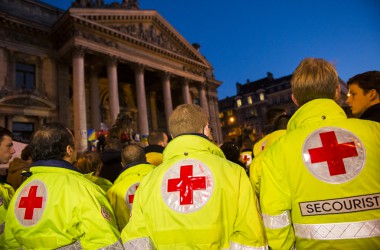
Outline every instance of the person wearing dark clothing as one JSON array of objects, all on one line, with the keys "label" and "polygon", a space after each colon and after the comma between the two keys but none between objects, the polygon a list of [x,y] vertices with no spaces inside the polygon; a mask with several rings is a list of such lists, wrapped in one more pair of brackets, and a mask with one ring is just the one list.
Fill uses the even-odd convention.
[{"label": "person wearing dark clothing", "polygon": [[100,152],[100,157],[103,163],[103,166],[100,172],[99,176],[103,178],[107,179],[113,183],[115,181],[119,174],[122,169],[121,160],[121,143],[119,139],[117,138],[110,138],[107,142],[106,146],[104,151]]},{"label": "person wearing dark clothing", "polygon": [[368,71],[361,74],[356,75],[348,80],[347,85],[349,87],[349,91],[348,96],[346,101],[350,108],[354,116],[360,119],[369,120],[380,122],[380,71]]},{"label": "person wearing dark clothing", "polygon": [[240,161],[240,148],[232,142],[226,142],[222,144],[220,148],[223,152],[226,158],[226,159],[239,165],[242,167],[243,167],[247,174],[248,176],[248,171],[244,163]]}]

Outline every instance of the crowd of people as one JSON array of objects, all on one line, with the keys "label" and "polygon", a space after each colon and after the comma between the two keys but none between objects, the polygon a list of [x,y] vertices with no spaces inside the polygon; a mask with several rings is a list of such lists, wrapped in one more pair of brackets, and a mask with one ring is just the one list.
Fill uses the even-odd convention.
[{"label": "crowd of people", "polygon": [[110,136],[98,152],[91,151],[82,153],[76,151],[73,133],[60,123],[45,123],[35,132],[19,158],[11,159],[15,153],[11,131],[0,127],[0,163],[9,163],[8,176],[2,176],[0,183],[0,249],[380,249],[380,180],[378,176],[380,157],[380,71],[369,71],[352,77],[348,82],[349,91],[347,102],[355,118],[348,118],[343,109],[335,102],[340,94],[338,73],[332,64],[323,59],[307,58],[300,62],[291,79],[292,99],[299,109],[291,116],[282,110],[275,110],[269,117],[265,136],[256,142],[244,141],[242,146],[230,141],[220,145],[213,144],[208,115],[200,106],[193,104],[178,105],[169,117],[168,134],[161,130],[153,131],[148,136],[148,147],[137,143],[123,143]]}]

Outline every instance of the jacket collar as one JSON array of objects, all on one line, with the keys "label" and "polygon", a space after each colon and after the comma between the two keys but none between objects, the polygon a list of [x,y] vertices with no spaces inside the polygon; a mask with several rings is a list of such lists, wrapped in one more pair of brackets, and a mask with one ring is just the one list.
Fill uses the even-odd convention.
[{"label": "jacket collar", "polygon": [[140,161],[142,162],[135,162],[128,164],[124,166],[123,167],[119,174],[119,175],[125,171],[126,170],[132,167],[142,164],[151,164],[145,161]]},{"label": "jacket collar", "polygon": [[208,152],[221,157],[225,158],[224,154],[220,148],[209,140],[208,137],[201,134],[183,134],[176,137],[172,140],[169,143],[166,147],[163,153],[163,160],[164,162],[176,156],[187,156],[192,157],[192,153],[197,152],[203,151]]},{"label": "jacket collar", "polygon": [[64,168],[78,172],[80,171],[76,168],[70,163],[66,161],[62,160],[56,160],[52,159],[50,160],[39,160],[31,164],[31,167],[53,167]]},{"label": "jacket collar", "polygon": [[344,111],[334,100],[328,99],[316,99],[306,103],[297,110],[289,121],[288,123],[287,130],[288,132],[306,124],[324,121],[325,120],[333,120],[345,118],[348,119]]}]

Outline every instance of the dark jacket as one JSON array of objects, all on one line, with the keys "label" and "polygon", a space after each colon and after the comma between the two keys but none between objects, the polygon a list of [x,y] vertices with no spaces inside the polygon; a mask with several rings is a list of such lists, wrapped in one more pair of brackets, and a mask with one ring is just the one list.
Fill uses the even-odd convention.
[{"label": "dark jacket", "polygon": [[113,183],[116,179],[120,173],[122,169],[121,160],[121,151],[119,150],[109,149],[100,153],[100,157],[103,163],[103,166],[99,175],[101,177],[107,179]]},{"label": "dark jacket", "polygon": [[23,182],[27,177],[21,175],[23,171],[29,171],[29,170],[31,163],[28,162],[16,157],[9,164],[8,172],[7,181],[16,191],[18,188]]},{"label": "dark jacket", "polygon": [[380,123],[380,103],[373,105],[366,109],[360,117],[360,119],[369,120],[373,121],[378,122]]}]

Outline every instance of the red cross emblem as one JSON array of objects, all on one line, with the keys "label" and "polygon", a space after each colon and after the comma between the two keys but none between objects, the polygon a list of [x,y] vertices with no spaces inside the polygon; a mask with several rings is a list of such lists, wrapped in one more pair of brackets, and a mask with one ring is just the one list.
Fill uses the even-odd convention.
[{"label": "red cross emblem", "polygon": [[303,146],[303,159],[306,166],[311,173],[320,180],[330,183],[342,183],[350,180],[357,176],[364,166],[365,162],[365,150],[364,146],[358,137],[350,131],[344,129],[333,127],[325,127],[312,132],[306,139]]},{"label": "red cross emblem", "polygon": [[43,197],[37,197],[37,192],[38,186],[31,186],[27,197],[23,197],[20,199],[19,208],[25,208],[25,212],[24,217],[25,220],[30,220],[33,218],[34,210],[34,209],[38,208],[42,208],[42,205]]},{"label": "red cross emblem", "polygon": [[354,142],[348,142],[339,144],[336,137],[334,130],[329,132],[320,133],[321,142],[323,146],[318,148],[309,149],[310,158],[312,163],[327,162],[328,168],[331,176],[345,174],[346,170],[343,161],[344,158],[359,156],[358,155]]},{"label": "red cross emblem", "polygon": [[45,208],[47,193],[46,188],[44,183],[38,180],[33,180],[23,187],[16,200],[15,207],[15,213],[16,217],[21,224],[27,226],[33,225],[39,221]]},{"label": "red cross emblem", "polygon": [[129,190],[132,189],[133,189],[131,193],[132,194],[128,194],[128,200],[129,204],[132,204],[134,199],[134,196],[136,195],[134,195],[136,191],[139,186],[140,185],[135,185],[135,184],[131,186]]},{"label": "red cross emblem", "polygon": [[180,166],[180,178],[170,179],[168,181],[168,186],[167,191],[170,192],[180,191],[180,205],[186,205],[193,204],[193,190],[199,190],[206,189],[206,180],[205,176],[201,176],[195,177],[193,175],[193,166],[191,165]]},{"label": "red cross emblem", "polygon": [[168,169],[162,180],[161,189],[162,198],[169,208],[181,213],[191,213],[203,207],[210,199],[213,191],[214,183],[214,179],[211,170],[201,161],[194,159],[184,159],[178,162],[177,162]]}]

